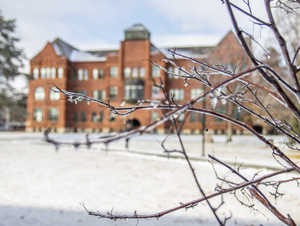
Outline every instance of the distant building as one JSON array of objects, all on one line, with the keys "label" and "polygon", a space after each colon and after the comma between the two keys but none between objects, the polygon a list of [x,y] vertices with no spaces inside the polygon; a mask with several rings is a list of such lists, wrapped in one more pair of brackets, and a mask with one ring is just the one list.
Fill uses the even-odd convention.
[{"label": "distant building", "polygon": [[[163,59],[174,59],[165,49],[156,48],[150,41],[150,32],[138,23],[125,31],[125,40],[121,42],[120,49],[97,51],[81,51],[58,38],[52,42],[48,42],[41,52],[31,59],[30,63],[33,80],[31,80],[27,106],[28,116],[26,124],[26,131],[41,131],[45,128],[52,127],[55,132],[100,132],[121,131],[125,129],[124,117],[115,115],[107,109],[94,104],[87,105],[85,101],[75,104],[67,101],[65,97],[50,90],[47,83],[53,83],[64,90],[81,93],[105,101],[109,98],[112,105],[119,106],[125,100],[127,105],[134,105],[139,99],[160,99],[162,94],[153,84],[153,79],[157,81],[161,78],[168,93],[175,93],[175,102],[181,104],[203,92],[203,84],[189,79],[189,85],[185,86],[183,80],[169,75],[152,64],[149,60],[154,61],[178,74],[178,68],[174,68],[172,64],[160,60]],[[220,63],[230,70],[237,66],[236,70],[240,70],[249,63],[235,35],[231,31],[215,46],[193,47],[178,47],[175,51],[212,65]],[[125,119],[132,126],[146,125],[162,116],[161,110],[150,110],[146,111],[138,111],[133,113]],[[203,114],[191,113],[187,119],[183,131],[184,133],[200,134],[202,127]],[[228,126],[226,122],[206,116],[206,128],[209,124],[209,133],[224,134]],[[178,57],[177,60],[182,68],[189,71],[194,65],[191,61]],[[168,132],[170,124],[167,122],[155,128],[154,132],[161,133]],[[219,112],[224,112],[228,110],[221,104],[217,106]],[[234,133],[240,134],[242,130],[234,125],[233,129]],[[205,106],[211,109],[210,100],[208,96]],[[196,106],[204,106],[201,100]],[[215,81],[221,78],[210,78]],[[195,65],[199,69],[205,69]],[[238,114],[238,111],[232,113]]]}]

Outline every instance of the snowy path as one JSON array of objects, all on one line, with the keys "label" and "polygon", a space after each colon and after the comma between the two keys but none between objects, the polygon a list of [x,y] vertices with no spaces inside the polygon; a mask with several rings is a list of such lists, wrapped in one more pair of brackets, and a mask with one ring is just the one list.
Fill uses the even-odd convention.
[{"label": "snowy path", "polygon": [[[77,225],[94,226],[136,225],[136,221],[115,221],[100,219],[88,215],[78,203],[83,201],[90,210],[98,210],[105,213],[113,207],[116,214],[132,214],[135,209],[139,214],[156,213],[176,206],[181,202],[191,201],[200,197],[186,162],[180,159],[171,159],[118,152],[111,152],[99,151],[99,148],[89,150],[83,149],[76,151],[71,147],[62,147],[57,154],[53,147],[38,141],[39,135],[6,134],[2,133],[0,139],[0,226],[72,226]],[[225,204],[217,213],[222,217],[229,216],[231,210],[233,217],[227,225],[282,225],[278,220],[258,204],[257,206],[269,219],[258,213],[253,214],[248,208],[241,206],[231,195],[224,195]],[[206,205],[199,204],[195,209],[177,211],[158,220],[141,220],[140,225],[216,225],[216,222]],[[290,192],[283,199],[279,199],[276,206],[284,213],[289,213],[299,225],[300,223],[299,211],[300,207],[300,189],[295,182],[282,186],[282,191]],[[210,164],[202,161],[193,161],[194,168],[202,185],[207,193],[213,191],[216,181]],[[157,144],[150,137],[141,142],[131,142],[132,148],[151,148]],[[257,169],[242,170],[242,173],[250,179]],[[229,175],[229,172],[216,164],[216,169],[225,175]],[[237,143],[227,150],[232,151],[233,146],[239,150],[244,147]],[[198,144],[191,140],[189,153],[193,153],[192,146]],[[220,197],[211,201],[217,205],[220,201]],[[248,159],[247,151],[243,150],[245,155]],[[123,147],[124,143],[120,141],[119,145]],[[215,148],[222,143],[215,143]],[[259,150],[260,146],[254,146]],[[290,174],[291,178],[295,174]]]}]

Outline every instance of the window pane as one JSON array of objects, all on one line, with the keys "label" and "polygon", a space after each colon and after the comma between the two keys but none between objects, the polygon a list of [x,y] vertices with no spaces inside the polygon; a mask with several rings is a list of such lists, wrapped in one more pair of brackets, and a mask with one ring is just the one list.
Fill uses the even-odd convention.
[{"label": "window pane", "polygon": [[117,66],[113,66],[111,67],[110,68],[110,77],[116,78],[118,75],[118,67]]},{"label": "window pane", "polygon": [[196,113],[195,112],[191,112],[190,115],[190,122],[192,123],[196,122]]},{"label": "window pane", "polygon": [[144,78],[145,76],[145,68],[143,67],[142,66],[139,70],[139,74],[140,78]]},{"label": "window pane", "polygon": [[116,99],[117,97],[117,95],[118,91],[117,86],[111,86],[110,89],[110,98],[112,99]]},{"label": "window pane", "polygon": [[57,121],[58,119],[58,109],[56,108],[53,108],[49,109],[49,120],[52,121]]},{"label": "window pane", "polygon": [[34,95],[34,99],[37,100],[44,100],[45,98],[45,93],[44,88],[40,87],[37,87],[35,90]]},{"label": "window pane", "polygon": [[138,76],[138,70],[135,66],[132,70],[132,76],[133,78],[137,78]]},{"label": "window pane", "polygon": [[128,67],[127,66],[124,70],[124,76],[125,78],[129,78],[131,73],[131,69]]},{"label": "window pane", "polygon": [[184,90],[182,89],[170,89],[169,94],[171,98],[171,94],[175,94],[174,99],[176,101],[180,101],[184,100]]},{"label": "window pane", "polygon": [[84,80],[86,80],[87,82],[88,78],[88,70],[86,69],[84,69]]},{"label": "window pane", "polygon": [[[49,98],[51,100],[59,100],[60,98],[60,92],[55,92],[55,91],[60,91],[55,87],[54,87],[50,89]],[[56,90],[54,91],[52,90]]]},{"label": "window pane", "polygon": [[115,121],[116,115],[115,114],[111,112],[109,115],[109,121]]},{"label": "window pane", "polygon": [[81,115],[81,122],[85,122],[86,120],[86,112],[82,112]]},{"label": "window pane", "polygon": [[159,113],[155,111],[153,111],[151,115],[151,120],[152,122],[157,120],[159,117]]},{"label": "window pane", "polygon": [[104,74],[104,73],[103,69],[99,69],[99,71],[98,78],[101,79],[103,78]]},{"label": "window pane", "polygon": [[94,80],[97,80],[98,78],[98,69],[94,68],[92,74]]},{"label": "window pane", "polygon": [[[173,67],[169,67],[168,70],[168,72],[173,73]],[[173,76],[172,74],[168,74],[168,78],[170,79],[174,77]]]},{"label": "window pane", "polygon": [[51,74],[51,70],[49,66],[46,70],[46,78],[49,79],[50,79]]},{"label": "window pane", "polygon": [[63,73],[64,71],[62,67],[59,67],[58,70],[58,78],[61,79],[63,78]]},{"label": "window pane", "polygon": [[33,75],[34,79],[38,79],[39,75],[39,69],[38,68],[34,68],[33,71]]},{"label": "window pane", "polygon": [[73,112],[73,122],[77,122],[78,120],[78,112]]},{"label": "window pane", "polygon": [[[179,75],[179,70],[176,66],[174,69],[174,74]],[[178,76],[174,76],[175,80],[176,79],[180,78]]]},{"label": "window pane", "polygon": [[45,68],[41,68],[41,77],[43,80],[46,76],[46,69]]},{"label": "window pane", "polygon": [[97,122],[97,114],[98,113],[94,112],[92,114],[92,122]]},{"label": "window pane", "polygon": [[54,79],[56,78],[56,68],[52,67],[51,70],[51,78]]},{"label": "window pane", "polygon": [[155,66],[152,66],[152,76],[155,77],[159,77],[160,75],[160,71],[159,67]]},{"label": "window pane", "polygon": [[43,119],[43,109],[37,108],[39,109],[34,109],[34,121],[41,122]]},{"label": "window pane", "polygon": [[78,80],[81,80],[79,81],[83,80],[83,71],[84,70],[80,69],[78,71]]}]

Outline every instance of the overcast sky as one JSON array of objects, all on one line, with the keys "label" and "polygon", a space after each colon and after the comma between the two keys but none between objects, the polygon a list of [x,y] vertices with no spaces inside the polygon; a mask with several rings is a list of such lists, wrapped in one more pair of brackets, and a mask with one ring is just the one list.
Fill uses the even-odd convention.
[{"label": "overcast sky", "polygon": [[[225,7],[220,0],[84,0],[0,0],[0,8],[5,19],[10,19],[15,18],[17,21],[17,30],[15,35],[21,39],[19,46],[24,49],[28,60],[36,54],[44,47],[47,42],[59,37],[70,44],[82,50],[94,50],[118,48],[120,43],[124,38],[124,30],[136,23],[141,23],[150,31],[152,43],[159,47],[168,46],[190,46],[216,44],[232,27]],[[260,13],[262,7],[258,1],[253,6],[254,12]],[[249,21],[241,18],[240,21],[243,26]],[[252,24],[245,25],[251,29]],[[29,68],[27,62],[26,71]],[[236,0],[241,3],[244,1]]]}]

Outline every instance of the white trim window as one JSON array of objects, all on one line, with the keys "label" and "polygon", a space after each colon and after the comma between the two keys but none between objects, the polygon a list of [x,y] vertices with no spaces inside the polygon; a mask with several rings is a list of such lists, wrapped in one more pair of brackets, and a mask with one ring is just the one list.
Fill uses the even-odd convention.
[{"label": "white trim window", "polygon": [[58,78],[61,79],[63,78],[64,69],[61,67],[59,67],[58,70]]},{"label": "white trim window", "polygon": [[[179,69],[180,68],[176,67],[174,69],[174,74],[179,75]],[[174,79],[178,79],[180,77],[178,76],[174,76]]]},{"label": "white trim window", "polygon": [[92,76],[94,80],[97,80],[98,78],[98,69],[96,68],[94,68],[92,72]]},{"label": "white trim window", "polygon": [[126,67],[125,69],[124,67],[124,78],[130,78],[131,70],[131,68],[130,67]]},{"label": "white trim window", "polygon": [[34,108],[33,119],[33,120],[37,122],[41,122],[43,119],[43,109],[41,108],[36,108],[35,110]]},{"label": "white trim window", "polygon": [[40,72],[41,76],[41,79],[45,79],[46,75],[46,69],[45,68],[41,68]]},{"label": "white trim window", "polygon": [[138,69],[135,67],[133,67],[132,70],[132,78],[137,78],[138,76]]},{"label": "white trim window", "polygon": [[50,72],[51,76],[50,75],[51,79],[55,79],[56,77],[56,68],[52,67],[51,70],[51,74]]},{"label": "white trim window", "polygon": [[111,67],[110,68],[110,77],[115,78],[118,76],[118,67],[117,66],[113,66]]},{"label": "white trim window", "polygon": [[159,67],[158,67],[154,65],[153,67],[152,65],[152,76],[155,77],[159,77],[160,75],[160,71]]},{"label": "white trim window", "polygon": [[39,69],[38,68],[34,68],[33,71],[33,77],[34,79],[38,79],[39,77]]},{"label": "white trim window", "polygon": [[52,68],[48,67],[46,69],[46,78],[49,79],[51,78],[51,69]]},{"label": "white trim window", "polygon": [[[52,87],[50,90],[49,95],[49,99],[52,100],[59,100],[60,98],[60,92],[54,92],[56,91],[60,91],[55,87]],[[56,90],[54,91],[52,90]]]},{"label": "white trim window", "polygon": [[[203,93],[204,90],[199,88],[193,88],[195,89],[191,89],[190,94],[190,98],[192,99],[199,96]],[[200,101],[199,99],[198,101]]]},{"label": "white trim window", "polygon": [[88,69],[84,69],[83,74],[84,81],[85,79],[87,81],[89,77],[88,76]]},{"label": "white trim window", "polygon": [[146,73],[145,72],[145,68],[144,67],[140,67],[139,70],[139,76],[140,78],[144,78]]},{"label": "white trim window", "polygon": [[58,112],[59,114],[58,108],[50,108],[49,111],[49,121],[58,121]]},{"label": "white trim window", "polygon": [[116,99],[117,97],[118,91],[118,87],[116,86],[111,86],[110,89],[110,95],[109,93],[110,99]]},{"label": "white trim window", "polygon": [[77,74],[79,82],[80,81],[84,80],[83,79],[83,69],[78,69],[78,74]]},{"label": "white trim window", "polygon": [[37,87],[34,92],[34,99],[37,100],[44,100],[45,98],[45,92],[43,87]]},{"label": "white trim window", "polygon": [[174,99],[174,101],[183,101],[184,99],[184,89],[170,89],[169,94],[171,98],[172,93],[173,94],[175,94]]},{"label": "white trim window", "polygon": [[93,98],[96,99],[101,100],[105,100],[106,98],[106,91],[104,90],[94,90],[93,93]]}]

